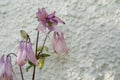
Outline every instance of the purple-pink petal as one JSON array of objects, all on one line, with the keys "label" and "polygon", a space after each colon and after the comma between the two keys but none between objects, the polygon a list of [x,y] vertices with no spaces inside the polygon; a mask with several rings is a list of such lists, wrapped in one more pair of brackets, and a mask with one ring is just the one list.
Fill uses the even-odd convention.
[{"label": "purple-pink petal", "polygon": [[65,42],[63,33],[61,32],[54,32],[53,46],[54,53],[55,51],[57,54],[64,53],[68,53],[68,49]]},{"label": "purple-pink petal", "polygon": [[7,76],[7,80],[12,80],[12,66],[11,61],[11,57],[7,57],[6,59],[5,70]]},{"label": "purple-pink petal", "polygon": [[[38,12],[36,14],[38,18],[39,21],[39,26],[36,28],[37,31],[42,31],[42,32],[45,32],[46,27],[49,31],[54,31],[55,30],[55,28],[58,25],[58,23],[62,23],[65,24],[64,22],[59,18],[57,16],[55,16],[55,14],[56,12],[55,11],[53,13],[49,14],[46,12],[45,8],[42,8],[42,9],[38,9]],[[40,25],[40,24],[42,24]],[[41,25],[43,25],[41,26]]]},{"label": "purple-pink petal", "polygon": [[25,58],[26,60],[26,54],[25,45],[26,45],[24,41],[21,41],[19,46],[19,50],[17,56],[17,62],[16,60],[17,64],[20,64],[18,65],[22,66],[26,63]]},{"label": "purple-pink petal", "polygon": [[65,24],[65,22],[61,20],[61,19],[56,16],[55,18],[54,16],[54,20],[59,21],[57,22],[61,23]]},{"label": "purple-pink petal", "polygon": [[0,68],[1,66],[0,71],[0,80],[13,80],[12,77],[12,71],[13,73],[12,69],[11,58],[10,56],[5,56],[3,55],[0,59]]},{"label": "purple-pink petal", "polygon": [[27,59],[30,61],[35,65],[37,65],[37,59],[35,58],[35,54],[32,49],[32,43],[28,43],[30,44],[27,44],[27,53],[26,53],[27,55]]},{"label": "purple-pink petal", "polygon": [[41,31],[46,34],[46,27],[44,27],[40,22],[38,26],[36,29],[39,33]]},{"label": "purple-pink petal", "polygon": [[23,66],[27,61],[31,61],[34,65],[37,65],[37,60],[34,53],[32,49],[32,43],[30,42],[25,41],[21,41],[19,47],[19,51],[17,57],[17,62],[16,60],[17,64],[20,64],[18,65]]},{"label": "purple-pink petal", "polygon": [[56,14],[55,10],[54,12],[48,15],[48,16],[46,17],[50,19],[55,17],[55,12]]},{"label": "purple-pink petal", "polygon": [[44,22],[46,17],[48,16],[47,12],[46,12],[45,8],[41,8],[43,9],[38,9],[38,12],[36,14],[37,16],[39,21],[43,21]]}]

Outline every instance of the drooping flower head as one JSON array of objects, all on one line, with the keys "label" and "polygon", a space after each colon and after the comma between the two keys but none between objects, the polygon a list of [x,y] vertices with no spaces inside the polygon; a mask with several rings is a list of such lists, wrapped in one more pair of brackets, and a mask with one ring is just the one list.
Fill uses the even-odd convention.
[{"label": "drooping flower head", "polygon": [[68,53],[68,49],[65,42],[63,32],[59,30],[57,33],[55,30],[53,37],[54,37],[53,40],[53,48],[54,52],[58,54],[63,53]]},{"label": "drooping flower head", "polygon": [[34,65],[37,65],[37,60],[33,51],[32,47],[32,43],[30,42],[25,41],[21,41],[19,47],[19,51],[17,57],[17,62],[16,60],[17,64],[20,64],[18,65],[22,66],[28,61],[32,62]]},{"label": "drooping flower head", "polygon": [[11,57],[9,56],[4,56],[4,55],[0,57],[0,80],[13,80],[12,74],[13,70],[12,70]]},{"label": "drooping flower head", "polygon": [[37,31],[41,31],[45,33],[47,27],[50,31],[51,31],[55,30],[55,26],[59,23],[61,23],[65,24],[61,19],[56,16],[55,15],[55,10],[53,13],[49,14],[46,12],[45,8],[41,8],[43,9],[38,9],[38,12],[36,13],[39,23],[38,27],[36,29]]}]

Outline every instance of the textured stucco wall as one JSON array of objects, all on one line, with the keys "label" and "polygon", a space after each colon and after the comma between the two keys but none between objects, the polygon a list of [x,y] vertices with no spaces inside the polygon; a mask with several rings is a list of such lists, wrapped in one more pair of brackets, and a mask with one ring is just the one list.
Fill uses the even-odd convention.
[{"label": "textured stucco wall", "polygon": [[[27,31],[32,36],[32,40],[34,44],[35,43],[36,33],[34,30],[38,24],[35,13],[36,12],[38,8],[44,7],[46,8],[48,12],[56,11],[58,16],[62,18],[66,23],[66,25],[59,25],[64,32],[66,41],[69,48],[69,55],[57,57],[55,54],[51,54],[51,57],[47,58],[46,61],[44,69],[40,71],[36,71],[38,72],[36,79],[37,80],[120,80],[120,0],[0,0],[0,53],[3,54],[1,53],[17,52],[18,46],[19,41],[21,40],[19,36],[19,30],[23,29]],[[16,69],[14,72],[14,76],[15,80],[20,80],[19,73],[17,66],[14,63],[14,69]],[[30,80],[31,76],[28,71],[28,75],[26,72],[25,75],[26,79],[24,80]],[[49,47],[50,45],[52,43],[49,43]]]}]

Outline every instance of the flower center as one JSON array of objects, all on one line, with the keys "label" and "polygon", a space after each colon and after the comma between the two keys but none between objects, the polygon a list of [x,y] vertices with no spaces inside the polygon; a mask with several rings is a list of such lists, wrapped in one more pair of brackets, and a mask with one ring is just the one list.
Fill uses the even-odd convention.
[{"label": "flower center", "polygon": [[51,27],[53,26],[53,23],[49,21],[48,22],[48,26]]}]

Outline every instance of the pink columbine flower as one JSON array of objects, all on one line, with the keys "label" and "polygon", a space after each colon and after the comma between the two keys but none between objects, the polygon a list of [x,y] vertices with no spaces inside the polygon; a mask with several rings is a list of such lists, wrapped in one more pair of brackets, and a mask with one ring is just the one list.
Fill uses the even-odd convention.
[{"label": "pink columbine flower", "polygon": [[58,54],[63,53],[68,53],[68,49],[65,42],[63,32],[62,33],[59,29],[59,32],[54,31],[56,32],[54,32],[53,44],[53,48],[54,52]]},{"label": "pink columbine flower", "polygon": [[4,56],[4,55],[0,57],[0,80],[13,80],[12,74],[13,70],[12,70],[11,57],[9,56]]},{"label": "pink columbine flower", "polygon": [[32,47],[32,43],[30,42],[25,41],[21,41],[19,47],[19,51],[17,57],[17,62],[16,60],[17,64],[20,64],[18,65],[22,66],[28,61],[32,62],[34,65],[37,65],[37,60],[33,51]]},{"label": "pink columbine flower", "polygon": [[55,12],[54,12],[50,14],[47,13],[45,9],[46,8],[41,8],[43,9],[38,9],[38,12],[36,13],[39,23],[38,27],[36,29],[37,31],[41,31],[45,33],[46,32],[46,28],[51,31],[55,30],[55,26],[59,23],[61,23],[65,24],[61,19],[56,16],[55,17]]}]

